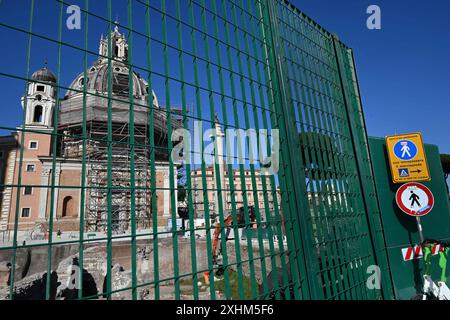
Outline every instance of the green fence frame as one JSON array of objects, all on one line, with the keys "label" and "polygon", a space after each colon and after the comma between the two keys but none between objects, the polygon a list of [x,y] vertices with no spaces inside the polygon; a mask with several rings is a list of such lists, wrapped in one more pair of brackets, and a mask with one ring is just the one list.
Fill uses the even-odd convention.
[{"label": "green fence frame", "polygon": [[[155,300],[164,298],[160,289],[169,283],[175,299],[187,298],[200,299],[201,291],[209,293],[209,298],[242,299],[375,299],[392,298],[392,288],[383,232],[353,54],[352,50],[290,3],[282,0],[161,0],[158,4],[149,0],[125,0],[120,4],[107,0],[101,14],[93,8],[93,1],[85,0],[82,9],[82,46],[65,40],[65,12],[70,3],[60,0],[44,5],[58,8],[59,19],[56,38],[35,30],[42,22],[35,17],[37,1],[29,0],[29,22],[27,27],[0,21],[0,30],[28,38],[26,75],[0,70],[1,81],[18,80],[25,84],[25,96],[31,79],[33,40],[43,41],[57,47],[54,122],[52,132],[43,132],[25,125],[28,99],[24,99],[23,122],[19,129],[3,124],[0,129],[20,132],[17,181],[12,184],[2,182],[1,189],[10,188],[16,192],[12,242],[0,247],[0,254],[10,257],[12,265],[9,298],[16,299],[18,250],[47,248],[46,275],[56,270],[55,251],[58,247],[76,245],[81,271],[85,266],[85,249],[94,244],[106,246],[105,290],[89,296],[83,293],[85,271],[79,274],[80,289],[76,293],[78,299],[113,298],[128,291],[132,300],[140,299],[143,289],[151,290]],[[186,197],[189,224],[187,241],[190,252],[190,272],[180,264],[180,239],[178,230],[160,231],[157,210],[157,194],[168,188],[157,187],[156,172],[157,151],[172,155],[174,144],[167,138],[164,146],[159,146],[154,135],[157,112],[164,112],[168,138],[179,127],[191,130],[193,121],[202,121],[208,129],[219,125],[224,129],[280,129],[280,166],[277,174],[259,176],[260,161],[226,165],[224,180],[218,175],[213,176],[213,187],[208,187],[208,168],[204,160],[200,165],[184,164]],[[79,227],[77,240],[54,241],[56,213],[51,205],[47,219],[49,235],[48,241],[19,245],[19,230],[21,191],[26,186],[50,190],[50,205],[57,200],[56,190],[65,188],[80,190]],[[88,185],[83,177],[79,185],[60,186],[56,184],[60,142],[64,137],[80,139],[82,148],[81,178],[89,172],[88,144],[95,141],[106,146],[106,185]],[[83,63],[82,104],[82,121],[80,134],[67,134],[58,128],[59,93],[68,89],[62,64],[65,48],[81,54]],[[128,40],[128,94],[129,114],[126,139],[119,141],[114,133],[113,104],[118,98],[114,91],[112,35],[115,26],[120,27]],[[52,167],[48,186],[24,184],[24,142],[27,133],[49,134],[52,139]],[[107,91],[102,93],[88,91],[88,72],[90,56],[97,55],[90,42],[95,24],[101,24],[107,33]],[[89,239],[86,230],[87,192],[93,188],[106,191],[106,234],[103,238]],[[90,136],[87,116],[89,95],[107,100],[106,136],[104,140]],[[112,274],[116,243],[129,242],[131,285],[114,290]],[[116,190],[129,196],[129,227],[126,234],[113,235],[113,200]],[[122,145],[128,149],[129,184],[125,186],[114,182],[114,154]],[[177,162],[169,156],[166,163],[169,171],[170,219],[172,226],[177,224]],[[133,72],[140,72],[148,84],[148,92],[156,91],[166,107],[156,108],[153,94],[149,94],[145,106],[133,94]],[[137,252],[144,244],[152,248],[153,269],[150,281],[140,281],[138,277]],[[140,191],[149,192],[150,229],[139,233],[136,196]],[[160,268],[163,248],[159,245],[168,234],[171,239],[173,276],[163,277]],[[135,110],[142,107],[148,108],[147,134],[143,145],[136,133]],[[212,249],[215,226],[211,219],[215,214],[219,222],[223,264],[220,268],[214,261]],[[139,186],[137,149],[147,149],[148,186]],[[230,197],[231,233],[237,240],[240,236],[239,229],[246,228],[245,239],[227,246],[226,209],[222,205]],[[381,290],[367,287],[368,267],[378,265],[381,272]],[[204,209],[204,227],[194,227],[196,193],[201,193]],[[223,276],[216,279],[211,276],[207,290],[201,282],[204,271],[213,274],[223,267]],[[45,299],[54,299],[52,276],[45,277]],[[201,169],[201,187],[195,186],[190,173]],[[205,267],[201,267],[197,257],[201,252],[200,241],[206,248]],[[242,195],[243,223],[238,222],[238,194]],[[116,8],[123,8],[122,24],[113,20]],[[212,193],[217,194],[219,207],[211,211]],[[255,221],[251,221],[250,198],[254,199]],[[204,240],[198,240],[195,233],[203,229],[206,235]],[[172,100],[181,105],[177,113],[171,108]],[[212,170],[220,172],[221,166],[215,161]],[[206,148],[201,141],[201,152]]]}]

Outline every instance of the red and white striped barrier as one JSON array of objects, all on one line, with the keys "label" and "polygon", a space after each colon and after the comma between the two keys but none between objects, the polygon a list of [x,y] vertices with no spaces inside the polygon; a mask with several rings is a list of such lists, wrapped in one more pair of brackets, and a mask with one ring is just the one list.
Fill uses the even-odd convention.
[{"label": "red and white striped barrier", "polygon": [[[404,248],[400,249],[402,250],[403,260],[406,261],[422,258],[423,257],[423,253],[421,245],[417,245],[413,247]],[[435,255],[444,250],[444,249],[440,244],[436,244],[432,246],[432,250],[431,251],[432,255]]]}]

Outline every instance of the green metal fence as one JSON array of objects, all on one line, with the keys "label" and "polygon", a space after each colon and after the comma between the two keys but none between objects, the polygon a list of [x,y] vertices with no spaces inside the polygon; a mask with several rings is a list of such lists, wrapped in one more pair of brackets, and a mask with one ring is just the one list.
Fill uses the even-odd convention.
[{"label": "green metal fence", "polygon": [[[2,121],[1,211],[2,245],[0,249],[0,263],[10,262],[9,285],[0,284],[2,299],[58,299],[373,299],[390,298],[392,287],[387,271],[388,265],[352,50],[288,2],[276,0],[79,1],[80,28],[69,28],[68,19],[75,19],[72,3],[60,1],[42,3],[31,0],[21,7],[6,1],[1,4],[0,33],[18,41],[11,45],[18,53],[15,69],[7,60],[0,67],[1,82],[9,87],[22,86],[22,119]],[[381,269],[381,289],[367,287],[368,267],[376,265]],[[271,156],[272,163],[253,154],[254,147]],[[237,146],[229,147],[229,134],[237,132]],[[17,10],[21,19],[8,19],[8,10]],[[276,137],[279,132],[279,167],[276,162]],[[37,73],[32,71],[43,66],[44,57],[49,63]],[[207,162],[202,155],[209,154],[214,161]],[[240,141],[241,132],[249,135]]]}]

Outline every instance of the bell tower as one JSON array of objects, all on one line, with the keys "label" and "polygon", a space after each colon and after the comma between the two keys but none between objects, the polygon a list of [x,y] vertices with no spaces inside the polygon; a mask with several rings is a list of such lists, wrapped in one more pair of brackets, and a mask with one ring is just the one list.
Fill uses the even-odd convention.
[{"label": "bell tower", "polygon": [[[48,188],[33,187],[39,185],[45,186],[49,185],[49,170],[45,168],[40,157],[48,157],[52,156],[53,138],[52,134],[53,128],[53,116],[56,104],[56,77],[46,66],[33,73],[29,82],[27,92],[21,99],[22,108],[25,109],[25,117],[23,125],[19,126],[15,136],[17,148],[15,159],[23,158],[23,163],[15,160],[12,179],[14,184],[19,184],[19,172],[21,177],[21,182],[24,188],[13,188],[11,195],[11,204],[9,210],[8,229],[14,229],[16,222],[16,212],[19,211],[18,222],[18,229],[27,229],[31,227],[35,221],[46,221],[48,212],[47,197]],[[55,183],[58,184],[60,170],[59,168],[55,170]],[[21,192],[19,208],[16,208],[16,200],[19,192]],[[28,190],[26,194],[24,187]]]},{"label": "bell tower", "polygon": [[[116,19],[114,29],[111,33],[111,42],[112,46],[111,55],[113,59],[124,62],[127,61],[128,55],[128,44],[124,35],[119,32],[118,23]],[[99,56],[100,54],[104,60],[108,55],[108,37],[104,38],[103,35],[101,37],[99,51]]]},{"label": "bell tower", "polygon": [[28,91],[26,96],[21,99],[22,108],[25,108],[25,100],[26,102],[26,110],[25,125],[34,127],[47,128],[49,129],[53,127],[53,115],[56,102],[55,91],[56,79],[53,73],[46,67],[44,67],[33,73],[32,78],[28,86]]}]

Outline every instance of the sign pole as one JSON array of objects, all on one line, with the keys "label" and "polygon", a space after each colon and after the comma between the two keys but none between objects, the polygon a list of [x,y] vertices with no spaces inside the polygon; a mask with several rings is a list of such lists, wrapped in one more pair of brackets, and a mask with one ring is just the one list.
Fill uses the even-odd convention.
[{"label": "sign pole", "polygon": [[420,237],[421,245],[424,241],[424,239],[422,229],[421,221],[419,216],[416,217],[417,226],[419,234],[419,239]]}]

